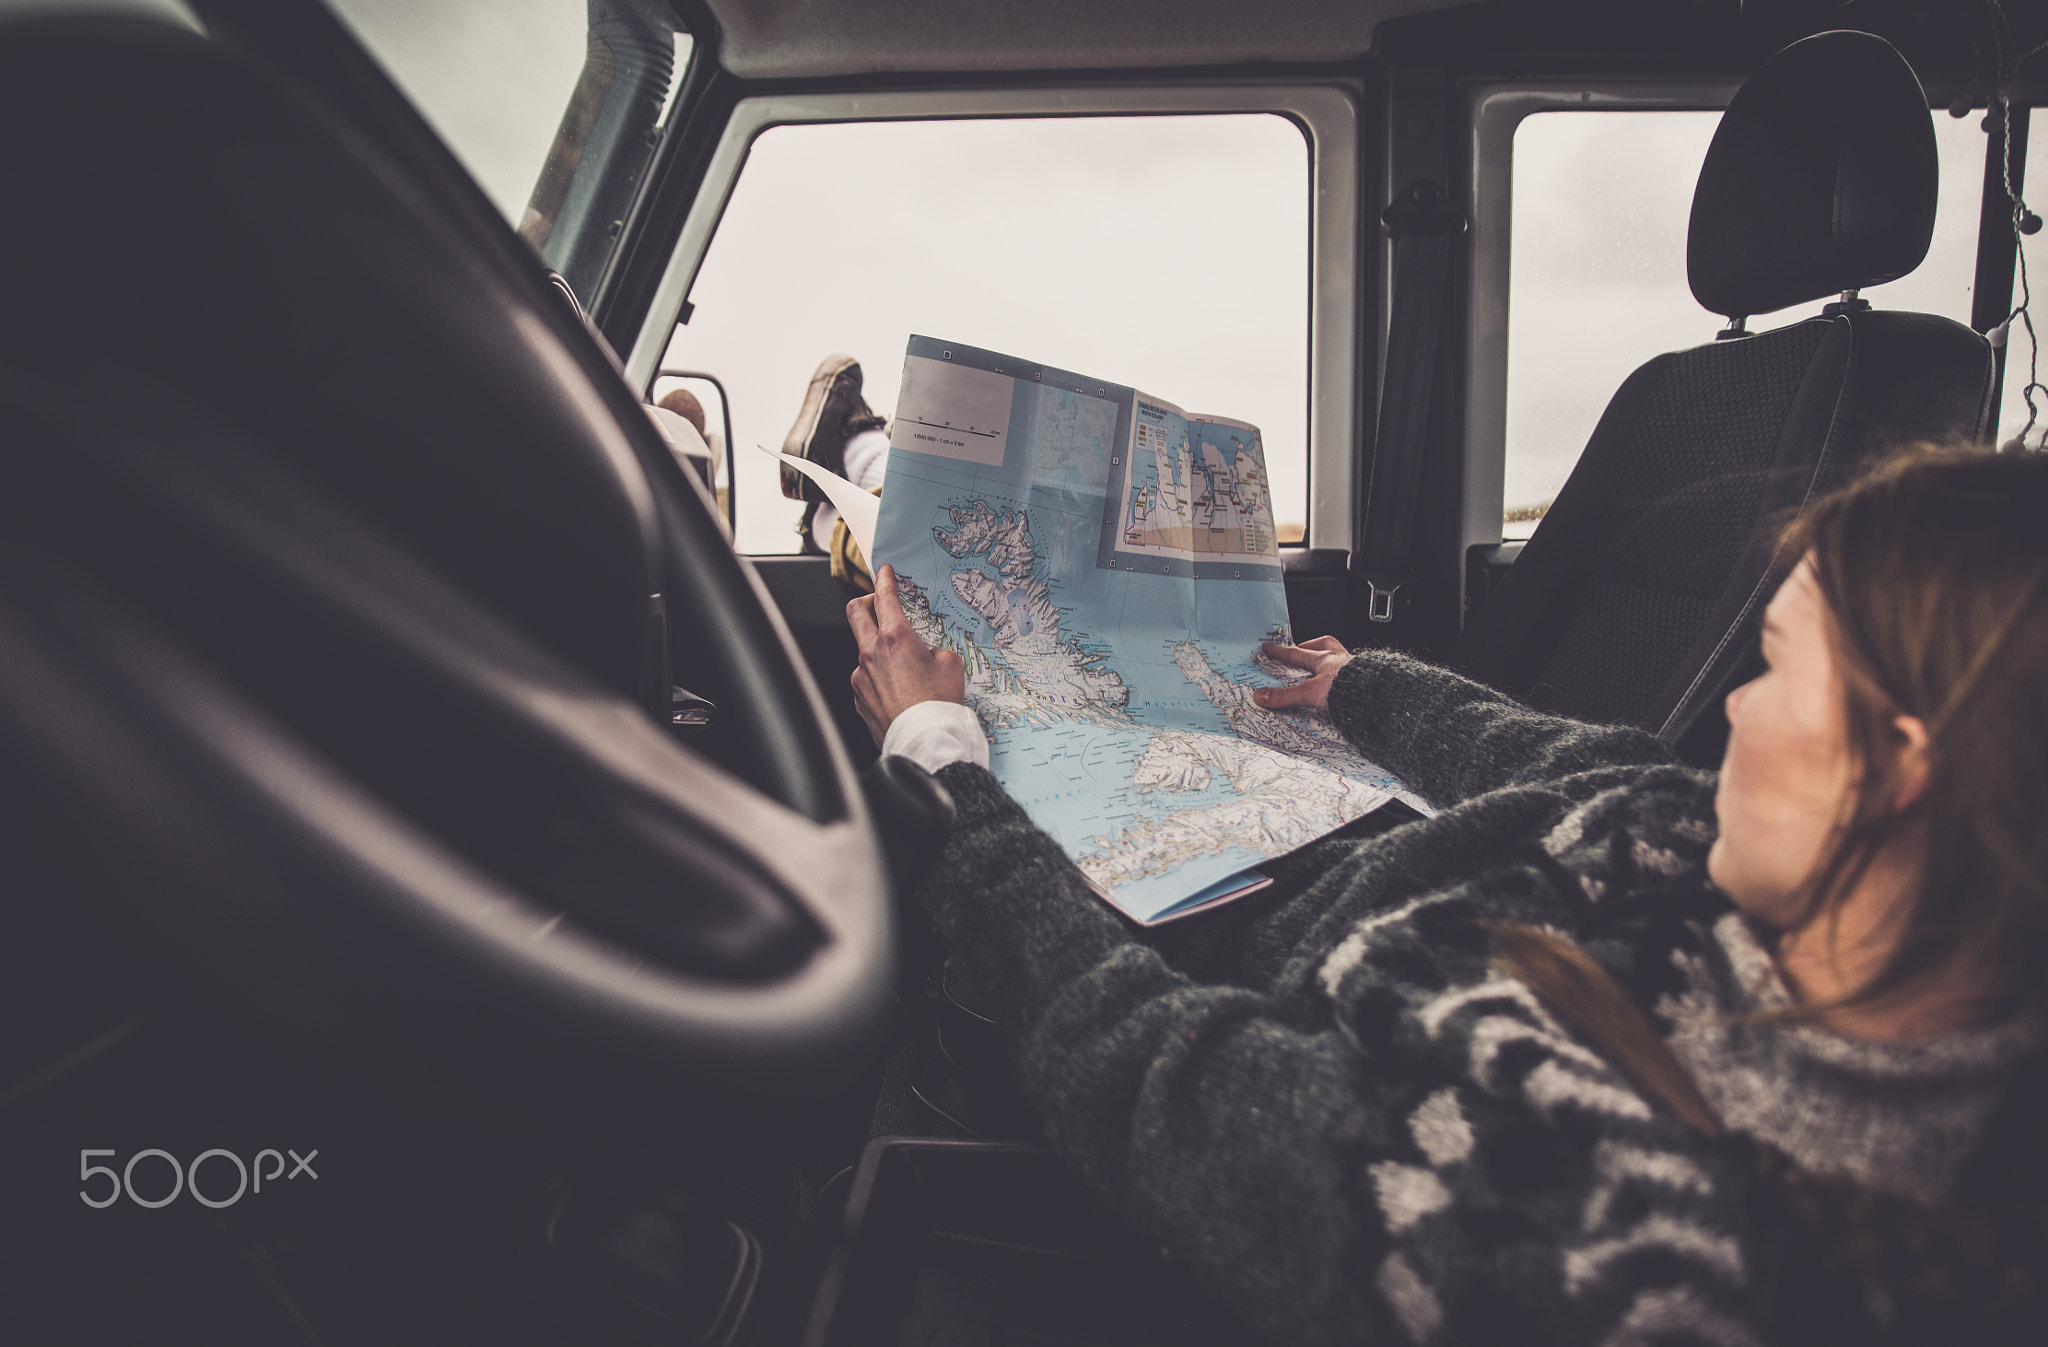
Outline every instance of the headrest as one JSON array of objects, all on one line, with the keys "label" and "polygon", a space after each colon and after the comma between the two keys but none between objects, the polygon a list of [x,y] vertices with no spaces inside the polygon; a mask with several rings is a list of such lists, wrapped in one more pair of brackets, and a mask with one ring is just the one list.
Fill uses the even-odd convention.
[{"label": "headrest", "polygon": [[1926,254],[1934,225],[1938,182],[1937,145],[1925,93],[1910,66],[1885,39],[1857,31],[1830,31],[1784,48],[1742,85],[1721,120],[1700,174],[1690,217],[1687,260],[1690,288],[1705,309],[1729,317],[1763,314],[1828,295],[1891,281],[1913,270]]}]

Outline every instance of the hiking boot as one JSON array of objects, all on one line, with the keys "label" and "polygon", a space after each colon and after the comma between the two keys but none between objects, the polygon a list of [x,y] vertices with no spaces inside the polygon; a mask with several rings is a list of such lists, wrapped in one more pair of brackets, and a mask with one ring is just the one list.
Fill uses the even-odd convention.
[{"label": "hiking boot", "polygon": [[[826,357],[813,372],[799,415],[785,439],[781,452],[812,462],[840,475],[844,473],[843,451],[849,423],[857,419],[879,422],[861,396],[862,370],[855,358],[837,354]],[[816,505],[825,501],[822,491],[802,474],[785,464],[781,469],[781,489],[785,497]]]}]

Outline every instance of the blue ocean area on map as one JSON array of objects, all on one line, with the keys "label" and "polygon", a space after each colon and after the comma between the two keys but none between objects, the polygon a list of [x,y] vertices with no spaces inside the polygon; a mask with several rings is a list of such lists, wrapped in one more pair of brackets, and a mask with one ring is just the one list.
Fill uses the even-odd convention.
[{"label": "blue ocean area on map", "polygon": [[[1192,422],[1197,439],[1228,444],[1197,471],[1172,472],[1188,455],[1148,448],[1127,467],[1136,412],[1161,405],[1133,390],[985,351],[913,337],[893,430],[874,558],[896,568],[907,613],[929,644],[955,648],[967,663],[969,700],[991,737],[991,769],[1113,904],[1140,921],[1157,921],[1256,879],[1243,873],[1402,793],[1400,783],[1359,756],[1322,716],[1264,711],[1249,702],[1249,691],[1288,675],[1258,653],[1261,640],[1290,634],[1256,430]],[[1182,527],[1134,535],[1130,524],[1133,489],[1155,492],[1147,518]]]}]

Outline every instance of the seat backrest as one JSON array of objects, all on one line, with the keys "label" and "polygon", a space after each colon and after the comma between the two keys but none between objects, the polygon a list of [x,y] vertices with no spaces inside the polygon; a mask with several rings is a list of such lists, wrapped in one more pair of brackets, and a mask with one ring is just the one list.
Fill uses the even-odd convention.
[{"label": "seat backrest", "polygon": [[1896,279],[1920,263],[1931,239],[1939,173],[1926,95],[1909,66],[1887,42],[1865,33],[1828,32],[1788,46],[1744,84],[1725,114],[1699,177],[1688,237],[1688,277],[1696,299],[1732,324],[1714,344],[1651,359],[1615,393],[1575,469],[1514,565],[1469,624],[1451,662],[1542,710],[1653,730],[1699,761],[1719,760],[1721,695],[1754,660],[1762,607],[1793,561],[1776,545],[1783,528],[1809,500],[1853,476],[1859,466],[1907,442],[1982,438],[1992,406],[1993,354],[1983,336],[1936,315],[1871,311],[1860,299],[1828,304],[1822,315],[1754,336],[1740,333],[1745,317]]}]

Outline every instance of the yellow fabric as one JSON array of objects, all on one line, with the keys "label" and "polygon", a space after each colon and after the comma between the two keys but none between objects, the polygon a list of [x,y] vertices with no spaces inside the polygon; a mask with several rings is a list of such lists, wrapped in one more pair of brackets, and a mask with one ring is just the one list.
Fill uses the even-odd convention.
[{"label": "yellow fabric", "polygon": [[[844,517],[835,520],[828,551],[832,576],[854,587],[865,593],[873,593],[874,585],[868,562],[853,539]],[[870,490],[870,494],[879,496],[882,490],[879,486]]]}]

